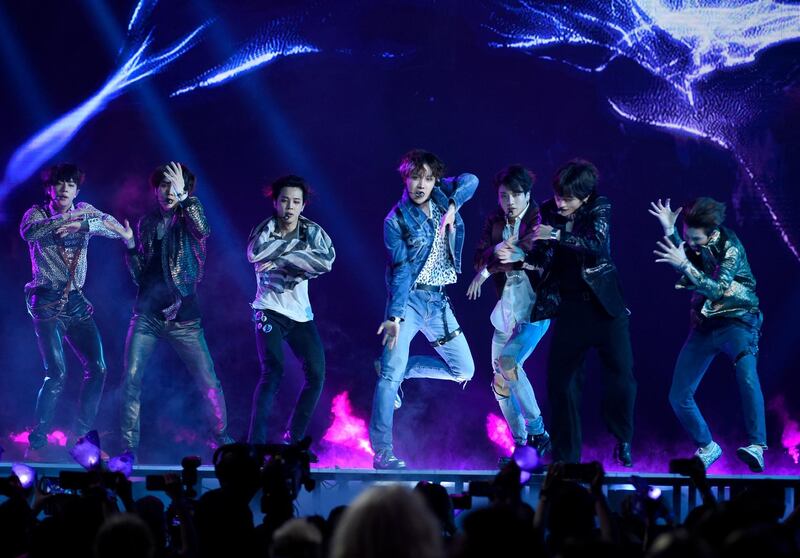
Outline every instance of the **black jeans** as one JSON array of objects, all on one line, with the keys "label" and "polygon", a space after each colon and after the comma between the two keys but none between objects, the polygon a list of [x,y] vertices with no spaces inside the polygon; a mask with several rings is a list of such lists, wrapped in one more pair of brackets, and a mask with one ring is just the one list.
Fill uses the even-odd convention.
[{"label": "black jeans", "polygon": [[[285,370],[284,354],[282,344],[285,340],[297,358],[301,361],[305,376],[305,381],[292,415],[289,431],[290,443],[298,442],[304,437],[323,388],[325,376],[325,357],[323,345],[314,321],[298,322],[270,310],[257,310],[254,314],[256,322],[256,345],[259,358],[261,374],[253,398],[249,437],[249,443],[268,443],[268,419]],[[271,442],[280,441],[272,434]]]},{"label": "black jeans", "polygon": [[38,394],[35,413],[36,425],[30,435],[32,445],[42,444],[53,419],[55,408],[63,390],[66,378],[66,369],[63,342],[65,338],[82,365],[84,371],[79,403],[79,411],[76,420],[76,433],[82,435],[93,428],[103,390],[106,374],[106,368],[100,334],[92,316],[93,308],[86,298],[79,292],[72,290],[63,306],[59,301],[62,293],[40,288],[27,293],[26,298],[32,319],[45,372],[44,382]]},{"label": "black jeans", "polygon": [[580,462],[582,441],[580,407],[586,355],[591,348],[596,349],[604,369],[603,402],[603,416],[608,429],[620,442],[630,442],[633,435],[633,415],[637,384],[632,372],[633,360],[629,331],[629,320],[626,314],[610,317],[591,293],[579,293],[562,299],[555,322],[547,366],[547,383],[551,415],[550,429],[553,447],[553,461]]},{"label": "black jeans", "polygon": [[227,437],[227,412],[223,390],[215,372],[214,365],[204,335],[200,319],[179,322],[162,320],[151,316],[134,314],[131,320],[125,345],[125,370],[121,419],[121,435],[125,447],[134,450],[138,447],[140,439],[140,404],[143,376],[148,361],[154,350],[159,339],[164,338],[174,348],[194,379],[206,400],[206,411],[211,427],[211,433],[217,442],[225,442]]}]

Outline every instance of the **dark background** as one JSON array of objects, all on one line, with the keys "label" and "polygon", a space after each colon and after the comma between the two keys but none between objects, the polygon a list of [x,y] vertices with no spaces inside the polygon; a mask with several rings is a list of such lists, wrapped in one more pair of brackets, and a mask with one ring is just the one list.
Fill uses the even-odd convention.
[{"label": "dark background", "polygon": [[[479,302],[466,300],[473,251],[485,217],[497,205],[491,177],[505,164],[522,163],[539,175],[533,196],[541,202],[549,197],[551,175],[566,160],[579,155],[596,163],[602,174],[601,192],[613,199],[612,245],[631,312],[631,330],[639,388],[634,449],[640,467],[665,471],[667,456],[694,451],[666,401],[673,365],[688,327],[688,296],[672,290],[676,275],[651,256],[661,228],[647,212],[649,201],[670,196],[676,206],[702,194],[730,203],[728,223],[742,238],[755,274],[765,316],[759,369],[767,405],[784,405],[767,415],[772,471],[796,471],[780,442],[787,418],[800,416],[797,382],[800,265],[778,233],[734,154],[708,141],[626,120],[609,109],[608,92],[622,82],[646,94],[650,76],[630,61],[617,60],[602,74],[586,74],[559,62],[486,46],[493,38],[483,25],[491,5],[451,2],[374,3],[346,10],[316,2],[305,7],[205,1],[162,3],[152,16],[157,46],[164,46],[211,17],[217,17],[205,40],[163,72],[128,89],[88,123],[52,161],[75,161],[88,172],[79,198],[119,218],[137,219],[153,200],[145,179],[153,168],[169,160],[184,160],[198,175],[198,192],[213,226],[205,279],[200,290],[207,338],[226,394],[232,435],[245,437],[258,369],[248,305],[255,291],[254,275],[244,256],[247,234],[272,208],[259,192],[266,182],[289,171],[306,177],[317,192],[304,214],[324,226],[338,252],[333,272],[311,283],[311,300],[328,355],[327,382],[310,433],[320,439],[329,424],[332,396],[347,389],[357,415],[368,420],[380,342],[376,334],[385,303],[382,221],[403,190],[395,169],[402,153],[415,146],[438,153],[452,174],[471,171],[482,180],[476,195],[461,211],[467,225],[464,272],[450,296],[470,343],[478,370],[464,391],[451,382],[412,381],[404,385],[404,407],[395,415],[396,450],[416,467],[492,467],[500,451],[486,438],[486,414],[499,412],[490,390],[490,312],[496,300],[488,282]],[[85,100],[102,85],[116,67],[132,4],[86,0],[81,2],[12,2],[0,7],[4,85],[0,90],[3,118],[0,153],[4,161],[36,131]],[[23,301],[23,285],[31,278],[26,244],[18,236],[19,217],[43,196],[35,176],[11,192],[0,209],[0,433],[5,437],[29,427],[42,372],[33,330]],[[180,361],[166,345],[155,354],[146,378],[143,404],[142,459],[163,463],[204,447],[200,399]],[[135,294],[119,242],[96,238],[91,243],[86,293],[96,307],[95,317],[103,335],[109,374],[98,424],[108,448],[115,447],[124,340]],[[776,85],[768,109],[755,113],[742,133],[758,150],[759,174],[791,241],[800,232],[796,218],[800,103],[800,85],[795,81]],[[220,86],[170,98],[175,88],[223,59],[263,25],[282,16],[302,17],[302,32],[321,53],[281,59]],[[745,441],[738,392],[730,362],[722,356],[713,362],[697,398],[727,457]],[[586,457],[608,458],[612,444],[600,420],[601,373],[593,356],[583,397]],[[796,67],[800,45],[788,42],[761,53],[746,75],[775,75]],[[546,418],[549,414],[543,369],[549,342],[547,336],[526,365]],[[59,424],[68,425],[81,376],[79,362],[69,355],[70,382],[59,409]],[[292,407],[302,374],[294,360],[280,395],[279,424]],[[732,473],[744,470],[733,460],[722,462]],[[740,79],[735,69],[721,79]]]}]

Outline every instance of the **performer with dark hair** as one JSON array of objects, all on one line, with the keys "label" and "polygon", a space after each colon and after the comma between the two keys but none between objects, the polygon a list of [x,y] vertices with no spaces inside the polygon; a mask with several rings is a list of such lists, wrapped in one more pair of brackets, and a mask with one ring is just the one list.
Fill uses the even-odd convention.
[{"label": "performer with dark hair", "polygon": [[103,390],[106,373],[101,337],[93,317],[93,307],[82,291],[86,279],[88,242],[91,237],[97,235],[113,238],[122,238],[113,229],[120,226],[115,219],[84,202],[75,203],[86,174],[73,163],[60,163],[42,172],[42,181],[49,201],[44,205],[35,205],[26,212],[20,225],[20,234],[29,246],[33,278],[25,287],[26,304],[32,318],[46,377],[38,395],[35,414],[37,423],[29,435],[29,447],[35,451],[47,445],[47,433],[66,379],[66,368],[63,342],[65,338],[85,369],[74,436],[83,436],[93,428]]},{"label": "performer with dark hair", "polygon": [[530,195],[536,176],[522,165],[512,165],[502,170],[496,175],[494,183],[498,198],[498,209],[487,218],[475,255],[476,275],[468,289],[468,298],[475,299],[480,295],[482,282],[492,276],[499,299],[490,317],[494,330],[491,353],[493,372],[492,390],[512,433],[516,446],[531,445],[541,456],[550,450],[550,440],[531,384],[523,368],[524,363],[549,328],[550,319],[532,321],[532,315],[536,299],[536,291],[543,269],[532,265],[523,248],[532,249],[534,229],[540,222],[539,207]]},{"label": "performer with dark hair", "polygon": [[305,382],[294,410],[285,442],[296,443],[303,439],[323,388],[325,373],[325,357],[324,348],[315,323],[308,293],[308,281],[330,271],[335,257],[335,252],[330,238],[320,226],[301,215],[309,199],[310,189],[304,178],[290,175],[279,178],[267,187],[265,194],[272,203],[275,213],[254,228],[250,235],[247,251],[248,261],[254,264],[258,288],[252,306],[261,375],[253,397],[249,436],[249,442],[262,444],[277,441],[275,433],[268,428],[268,419],[284,373],[283,340],[287,343],[302,364],[305,375]]},{"label": "performer with dark hair", "polygon": [[617,440],[613,453],[617,462],[628,467],[632,466],[631,449],[636,382],[632,372],[633,360],[629,331],[628,313],[623,299],[616,267],[610,256],[610,200],[597,194],[598,170],[590,162],[578,159],[569,162],[557,171],[553,186],[555,196],[541,206],[542,222],[535,234],[536,240],[553,244],[554,253],[549,273],[538,293],[537,312],[544,317],[556,314],[547,366],[549,403],[552,411],[551,428],[554,461],[580,462],[582,440],[580,410],[580,400],[585,359],[589,349],[596,349],[604,369],[603,414],[607,427]]},{"label": "performer with dark hair", "polygon": [[657,262],[669,264],[681,274],[676,288],[692,291],[691,304],[691,329],[676,362],[669,398],[676,415],[698,447],[696,454],[708,469],[721,455],[723,449],[713,440],[710,430],[695,401],[694,395],[709,365],[717,354],[724,353],[732,360],[741,397],[748,444],[737,449],[737,455],[754,472],[764,471],[764,452],[767,448],[764,403],[757,370],[758,341],[763,320],[755,290],[756,282],[749,265],[743,245],[733,231],[721,225],[725,218],[725,204],[708,197],[700,197],[693,201],[684,213],[683,242],[677,235],[675,225],[682,208],[672,211],[669,200],[652,203],[649,212],[659,219],[665,235],[654,252]]},{"label": "performer with dark hair", "polygon": [[[384,220],[384,241],[388,255],[386,278],[388,297],[384,320],[378,329],[384,348],[379,367],[370,425],[370,439],[375,452],[374,465],[376,469],[402,469],[406,463],[394,455],[392,441],[393,414],[400,385],[405,378],[430,378],[451,380],[463,384],[474,376],[474,364],[468,344],[456,319],[445,291],[446,285],[455,283],[461,267],[461,255],[464,238],[464,225],[458,210],[475,192],[479,180],[472,174],[463,174],[456,178],[443,179],[445,165],[435,154],[417,148],[404,156],[398,169],[405,186],[401,200],[391,210]],[[410,342],[420,330],[440,356],[409,356]]]},{"label": "performer with dark hair", "polygon": [[134,282],[139,288],[125,346],[125,372],[122,390],[121,434],[125,450],[134,457],[140,442],[140,403],[142,383],[147,363],[159,340],[164,339],[173,347],[197,383],[206,401],[206,409],[211,425],[212,447],[232,442],[227,433],[227,414],[225,400],[204,335],[196,289],[202,278],[206,255],[206,242],[210,232],[201,201],[194,195],[195,177],[183,163],[171,162],[157,168],[149,178],[158,206],[156,210],[142,217],[138,224],[136,238],[127,221],[118,231],[126,240],[128,248],[126,259]]}]

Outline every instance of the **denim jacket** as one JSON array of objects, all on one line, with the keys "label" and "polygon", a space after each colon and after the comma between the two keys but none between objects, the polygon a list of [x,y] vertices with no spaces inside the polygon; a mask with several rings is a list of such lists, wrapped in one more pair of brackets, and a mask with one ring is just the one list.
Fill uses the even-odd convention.
[{"label": "denim jacket", "polygon": [[[439,224],[428,218],[422,209],[409,199],[408,192],[404,190],[402,198],[390,211],[384,221],[384,241],[388,258],[386,272],[386,281],[388,296],[385,317],[393,316],[403,319],[409,294],[431,251]],[[477,176],[466,173],[456,178],[447,178],[440,181],[432,190],[430,200],[440,208],[443,213],[447,211],[451,202],[455,204],[456,211],[473,196],[478,184]],[[455,221],[455,232],[448,232],[449,252],[457,273],[461,272],[461,256],[464,240],[464,224],[460,215],[456,212]]]},{"label": "denim jacket", "polygon": [[[165,235],[165,243],[162,252],[162,267],[165,281],[177,292],[176,301],[172,314],[176,314],[181,297],[185,297],[195,293],[197,283],[202,280],[206,255],[206,241],[210,234],[210,229],[202,205],[197,197],[192,196],[179,203],[175,210]],[[153,254],[153,244],[157,238],[157,226],[162,217],[160,212],[156,210],[140,219],[137,229],[135,248],[127,251],[126,260],[134,282],[138,287],[140,277]]]},{"label": "denim jacket", "polygon": [[[697,286],[683,273],[676,285],[676,289],[684,289],[692,291],[692,318],[694,323],[710,318],[724,317],[745,319],[759,315],[759,300],[755,292],[756,281],[749,265],[744,248],[735,233],[726,227],[719,227],[710,234],[708,243],[700,248],[700,254],[695,254],[687,245],[684,249],[690,264],[687,269],[697,283]],[[671,238],[676,245],[680,245],[681,239],[674,232]]]}]

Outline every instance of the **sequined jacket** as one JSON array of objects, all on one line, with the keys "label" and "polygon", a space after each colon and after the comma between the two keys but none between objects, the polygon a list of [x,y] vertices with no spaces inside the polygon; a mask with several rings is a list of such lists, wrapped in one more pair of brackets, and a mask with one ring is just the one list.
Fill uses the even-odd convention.
[{"label": "sequined jacket", "polygon": [[[119,235],[105,226],[106,221],[119,225],[113,217],[98,210],[88,203],[79,202],[66,214],[53,213],[48,205],[35,205],[26,212],[20,224],[20,234],[24,240],[28,242],[33,275],[32,279],[26,286],[27,290],[41,287],[61,291],[65,289],[70,278],[69,269],[69,262],[64,260],[78,257],[72,281],[71,287],[78,290],[82,289],[86,278],[88,241],[93,236],[101,236],[118,239]],[[85,211],[81,229],[62,238],[56,234],[56,230],[65,224],[71,213],[76,211]]]},{"label": "sequined jacket", "polygon": [[[554,250],[561,249],[573,251],[577,254],[581,270],[581,276],[587,287],[595,296],[610,316],[615,317],[627,312],[621,290],[617,269],[611,258],[610,251],[610,226],[611,204],[608,198],[594,194],[574,213],[572,231],[566,231],[567,218],[559,214],[555,203],[552,198],[541,205],[542,222],[560,230],[560,239],[556,241],[543,241],[552,245]],[[558,279],[555,274],[547,273],[539,290],[531,321],[548,318],[556,314],[560,299],[558,292]],[[535,257],[535,253],[531,253],[526,259]]]},{"label": "sequined jacket", "polygon": [[[202,280],[206,255],[206,241],[210,234],[210,230],[202,205],[197,197],[192,196],[179,203],[168,225],[162,252],[162,267],[165,281],[176,293],[176,303],[183,297],[195,293],[197,283]],[[126,260],[134,282],[138,286],[141,275],[148,264],[153,253],[153,245],[157,238],[158,225],[162,218],[161,211],[157,210],[140,218],[137,228],[136,247],[127,251]],[[177,305],[173,312],[177,313]]]},{"label": "sequined jacket", "polygon": [[[699,317],[706,318],[723,317],[740,318],[759,314],[759,300],[755,292],[756,281],[750,268],[744,248],[735,233],[726,227],[719,227],[710,234],[708,243],[700,248],[699,255],[686,246],[685,251],[690,263],[686,270],[694,280],[693,281],[683,273],[674,288],[692,291],[692,312],[695,323]],[[672,240],[678,246],[682,240],[673,232]]]}]

